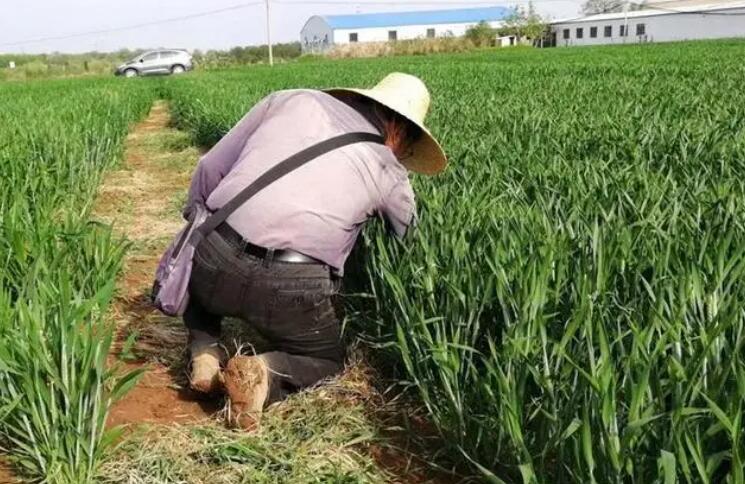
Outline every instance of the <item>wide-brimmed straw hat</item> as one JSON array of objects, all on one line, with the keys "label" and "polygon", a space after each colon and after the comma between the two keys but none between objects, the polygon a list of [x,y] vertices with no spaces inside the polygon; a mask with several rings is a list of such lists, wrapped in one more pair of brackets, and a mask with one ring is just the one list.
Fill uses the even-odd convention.
[{"label": "wide-brimmed straw hat", "polygon": [[415,172],[431,175],[441,172],[447,164],[447,158],[441,146],[424,125],[424,121],[430,105],[430,94],[424,83],[417,77],[401,73],[391,73],[371,89],[337,88],[324,90],[329,94],[342,93],[353,93],[375,101],[396,112],[421,129],[422,134],[411,147],[412,152],[410,156],[400,160],[407,168]]}]

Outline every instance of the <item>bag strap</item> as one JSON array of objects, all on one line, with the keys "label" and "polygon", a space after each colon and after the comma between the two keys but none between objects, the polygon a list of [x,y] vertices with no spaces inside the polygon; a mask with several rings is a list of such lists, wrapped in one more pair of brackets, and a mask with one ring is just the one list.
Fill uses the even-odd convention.
[{"label": "bag strap", "polygon": [[366,132],[354,132],[340,135],[315,144],[291,156],[269,169],[248,186],[239,192],[236,196],[207,218],[193,233],[192,243],[195,245],[222,223],[236,210],[248,200],[269,185],[312,160],[324,154],[347,145],[363,142],[371,142],[383,144],[384,140],[380,135]]}]

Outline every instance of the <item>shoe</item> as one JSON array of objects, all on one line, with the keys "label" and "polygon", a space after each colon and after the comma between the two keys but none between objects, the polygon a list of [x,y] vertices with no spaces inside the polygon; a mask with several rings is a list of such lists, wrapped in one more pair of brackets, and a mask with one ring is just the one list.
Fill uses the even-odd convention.
[{"label": "shoe", "polygon": [[198,344],[193,343],[190,348],[191,358],[190,387],[195,391],[206,394],[213,394],[223,391],[223,379],[221,371],[221,364],[226,358],[224,351],[215,343],[210,345]]},{"label": "shoe", "polygon": [[228,361],[224,374],[224,385],[230,400],[228,419],[230,425],[246,430],[253,430],[258,426],[264,405],[268,397],[269,385],[269,373],[267,365],[260,356],[236,356]]}]

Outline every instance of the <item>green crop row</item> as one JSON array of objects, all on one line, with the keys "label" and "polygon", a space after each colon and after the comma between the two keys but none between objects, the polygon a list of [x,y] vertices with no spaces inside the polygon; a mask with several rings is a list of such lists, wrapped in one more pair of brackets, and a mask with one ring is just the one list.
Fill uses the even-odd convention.
[{"label": "green crop row", "polygon": [[369,86],[392,70],[419,74],[431,88],[434,101],[429,123],[451,157],[450,169],[435,178],[413,176],[421,223],[403,242],[390,238],[379,223],[370,225],[349,268],[349,286],[375,296],[351,299],[361,327],[395,357],[402,379],[425,404],[448,452],[492,482],[744,482],[745,447],[741,414],[745,400],[745,278],[745,182],[745,93],[742,89],[744,41],[609,48],[500,51],[466,55],[324,62],[196,74],[168,80],[95,80],[1,85],[0,90],[0,444],[11,447],[23,467],[51,482],[87,482],[94,473],[97,459],[113,435],[102,430],[109,404],[132,380],[115,378],[105,364],[112,333],[101,321],[124,249],[106,228],[88,223],[90,203],[103,170],[120,156],[123,136],[157,96],[170,98],[176,123],[203,145],[213,145],[256,101],[273,90],[298,87]]},{"label": "green crop row", "polygon": [[368,311],[367,329],[397,355],[410,385],[415,388],[452,451],[490,481],[557,482],[743,482],[745,447],[741,414],[745,401],[745,315],[741,301],[745,300],[745,192],[742,176],[745,160],[745,91],[741,90],[743,41],[611,48],[505,52],[463,56],[375,60],[316,65],[311,64],[200,75],[168,83],[177,119],[200,143],[213,144],[262,96],[275,89],[339,85],[370,86],[390,70],[419,74],[432,89],[434,102],[429,122],[450,156],[451,167],[437,178],[414,177],[421,223],[403,244],[391,239],[377,223],[365,232],[362,263],[366,289],[375,296],[372,312],[364,300],[356,308]]},{"label": "green crop row", "polygon": [[0,446],[10,449],[21,469],[50,483],[89,483],[100,455],[115,435],[103,429],[110,402],[124,392],[134,376],[116,377],[107,366],[107,356],[112,340],[112,328],[101,322],[112,293],[125,246],[112,235],[109,228],[89,222],[90,206],[103,170],[118,159],[130,124],[147,113],[154,94],[144,87],[101,81],[4,84],[0,88]]}]

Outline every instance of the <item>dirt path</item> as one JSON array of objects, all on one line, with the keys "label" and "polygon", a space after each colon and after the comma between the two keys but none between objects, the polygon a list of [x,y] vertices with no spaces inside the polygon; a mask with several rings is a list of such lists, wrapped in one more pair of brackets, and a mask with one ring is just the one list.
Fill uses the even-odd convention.
[{"label": "dirt path", "polygon": [[10,465],[0,456],[0,484],[11,484],[19,482],[16,478],[14,473]]},{"label": "dirt path", "polygon": [[[135,126],[127,138],[123,162],[119,168],[108,172],[100,188],[94,211],[95,218],[113,224],[115,231],[131,242],[118,283],[117,294],[111,312],[119,330],[111,361],[125,370],[144,369],[145,373],[135,388],[111,409],[108,426],[148,424],[149,433],[130,433],[119,452],[107,459],[104,472],[111,482],[143,482],[184,482],[182,476],[190,475],[188,482],[236,482],[262,475],[264,467],[252,468],[249,462],[262,452],[241,457],[242,466],[230,465],[230,458],[222,465],[205,466],[203,460],[195,457],[220,448],[219,442],[251,439],[252,445],[263,441],[269,455],[289,446],[297,475],[314,474],[316,467],[333,462],[332,468],[349,466],[348,475],[375,475],[387,482],[453,482],[452,476],[428,468],[418,456],[420,448],[409,448],[410,437],[395,414],[410,413],[405,409],[389,408],[373,383],[376,379],[372,370],[362,359],[352,364],[337,381],[318,390],[298,395],[265,414],[263,430],[253,436],[233,434],[214,418],[222,402],[200,400],[188,387],[183,353],[186,342],[186,332],[180,320],[163,316],[152,308],[148,298],[154,272],[161,254],[182,224],[180,212],[193,169],[200,155],[187,134],[170,128],[168,106],[163,102],[156,102],[146,120]],[[223,344],[240,346],[241,338],[254,344],[256,335],[245,335],[245,325],[228,322],[224,325]],[[176,474],[171,476],[152,473],[151,459],[157,459]],[[355,446],[348,446],[350,441],[361,442]]]},{"label": "dirt path", "polygon": [[124,263],[124,270],[118,282],[118,294],[113,305],[112,313],[119,330],[115,355],[125,370],[144,368],[146,372],[134,389],[111,409],[108,425],[145,423],[183,423],[197,421],[208,417],[217,410],[214,403],[198,402],[188,388],[181,355],[186,341],[186,333],[178,320],[162,316],[149,305],[148,297],[154,271],[161,253],[182,224],[179,209],[189,182],[189,176],[199,154],[191,145],[187,135],[168,127],[170,119],[167,104],[157,101],[146,120],[135,127],[126,139],[124,158],[120,167],[107,174],[100,188],[94,212],[97,218],[113,223],[116,232],[126,237],[132,244]]}]

